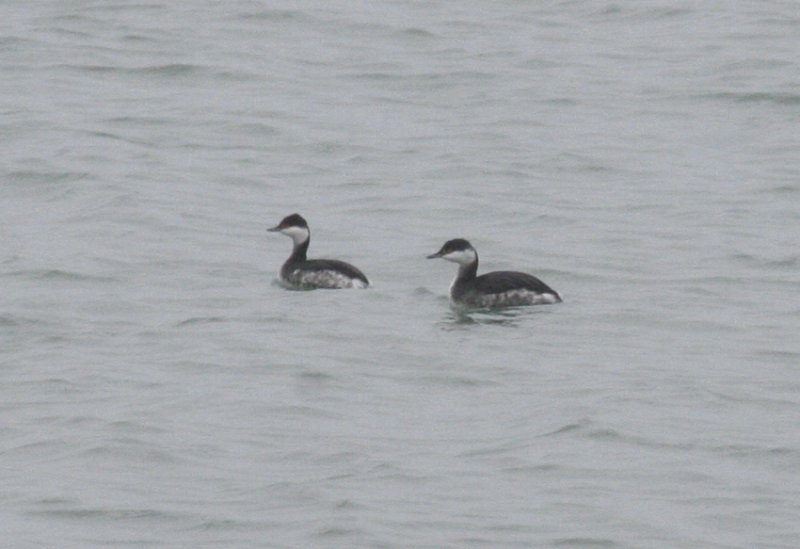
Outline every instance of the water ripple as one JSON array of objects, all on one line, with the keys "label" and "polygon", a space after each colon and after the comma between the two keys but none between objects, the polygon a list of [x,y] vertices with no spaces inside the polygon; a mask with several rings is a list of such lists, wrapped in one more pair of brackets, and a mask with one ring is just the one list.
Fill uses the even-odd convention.
[{"label": "water ripple", "polygon": [[553,545],[560,548],[578,549],[589,548],[604,548],[623,547],[618,543],[610,539],[598,538],[590,538],[572,537],[570,538],[561,538],[553,540]]},{"label": "water ripple", "polygon": [[762,92],[719,92],[696,96],[700,99],[720,100],[743,104],[753,104],[764,103],[782,106],[793,106],[800,105],[800,94],[788,93]]},{"label": "water ripple", "polygon": [[36,270],[21,270],[4,273],[1,276],[56,282],[60,281],[69,282],[104,283],[118,282],[120,280],[115,277],[92,275],[71,271],[66,271],[59,269],[38,269]]}]

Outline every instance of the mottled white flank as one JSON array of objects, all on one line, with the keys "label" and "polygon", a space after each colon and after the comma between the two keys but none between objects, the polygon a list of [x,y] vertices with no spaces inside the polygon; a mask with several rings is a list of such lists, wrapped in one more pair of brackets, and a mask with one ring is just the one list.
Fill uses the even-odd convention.
[{"label": "mottled white flank", "polygon": [[309,238],[309,229],[302,227],[294,226],[290,226],[279,230],[281,233],[288,236],[292,239],[294,245],[296,245],[303,242]]},{"label": "mottled white flank", "polygon": [[330,270],[308,271],[297,269],[290,273],[289,278],[285,282],[298,287],[338,289],[353,288],[362,289],[368,287],[362,280],[351,278],[339,272]]},{"label": "mottled white flank", "polygon": [[453,301],[454,305],[485,308],[545,304],[550,304],[557,303],[558,299],[555,295],[547,293],[541,294],[525,289],[516,289],[514,290],[492,294],[468,295],[458,302]]},{"label": "mottled white flank", "polygon": [[476,260],[476,254],[475,250],[470,248],[471,249],[453,251],[445,254],[440,257],[443,259],[463,265],[471,263]]}]

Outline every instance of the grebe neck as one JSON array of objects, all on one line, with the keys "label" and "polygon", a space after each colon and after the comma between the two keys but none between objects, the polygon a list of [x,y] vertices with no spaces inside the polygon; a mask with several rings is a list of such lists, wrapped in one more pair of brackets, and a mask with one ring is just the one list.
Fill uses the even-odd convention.
[{"label": "grebe neck", "polygon": [[293,246],[292,254],[290,256],[289,260],[291,263],[305,261],[307,258],[307,252],[310,242],[310,235],[309,237],[299,242],[295,242]]}]

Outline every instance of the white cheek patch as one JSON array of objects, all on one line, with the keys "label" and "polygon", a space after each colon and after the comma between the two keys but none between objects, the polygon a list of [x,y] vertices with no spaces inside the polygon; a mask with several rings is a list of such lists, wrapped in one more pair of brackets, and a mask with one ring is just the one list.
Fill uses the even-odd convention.
[{"label": "white cheek patch", "polygon": [[288,236],[292,239],[294,244],[297,244],[304,241],[308,239],[309,235],[308,229],[300,227],[295,226],[291,226],[280,230],[281,233]]},{"label": "white cheek patch", "polygon": [[474,261],[476,256],[473,250],[467,249],[469,250],[460,250],[447,253],[441,256],[443,259],[461,264],[466,264],[470,263]]}]

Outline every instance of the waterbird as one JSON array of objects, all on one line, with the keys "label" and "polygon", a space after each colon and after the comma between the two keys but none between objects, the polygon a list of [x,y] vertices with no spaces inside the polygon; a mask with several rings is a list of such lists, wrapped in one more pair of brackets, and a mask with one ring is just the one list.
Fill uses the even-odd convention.
[{"label": "waterbird", "polygon": [[478,262],[478,253],[466,239],[458,238],[447,241],[438,252],[427,256],[427,258],[440,258],[459,264],[459,269],[450,287],[450,297],[452,305],[462,308],[486,308],[557,303],[563,301],[559,294],[538,278],[529,274],[515,271],[496,271],[477,276]]},{"label": "waterbird", "polygon": [[288,286],[300,289],[318,289],[366,288],[370,285],[367,277],[356,267],[343,261],[332,259],[307,259],[307,252],[310,242],[310,229],[305,219],[297,213],[285,217],[277,226],[268,229],[269,232],[279,232],[291,238],[293,243],[292,253],[280,269],[279,276],[280,280]]}]

